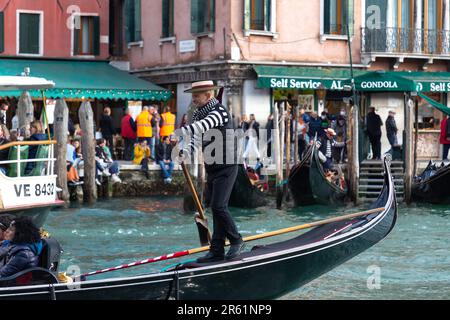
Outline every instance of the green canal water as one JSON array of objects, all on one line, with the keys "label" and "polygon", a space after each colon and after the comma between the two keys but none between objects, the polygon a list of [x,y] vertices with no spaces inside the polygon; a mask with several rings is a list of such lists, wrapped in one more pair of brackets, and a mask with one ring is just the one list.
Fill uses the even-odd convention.
[{"label": "green canal water", "polygon": [[[390,235],[385,239],[370,249],[301,288],[281,298],[293,300],[320,299],[450,299],[450,206],[413,205],[409,207],[400,206],[398,222]],[[198,247],[197,229],[192,216],[182,214],[182,199],[174,197],[132,199],[116,199],[97,202],[95,206],[63,209],[52,211],[46,223],[46,229],[59,240],[64,249],[60,271],[76,266],[82,273],[132,262],[159,255]],[[242,236],[248,236],[360,210],[365,207],[332,208],[321,206],[311,206],[304,208],[287,208],[282,211],[273,209],[274,205],[254,210],[231,209]],[[159,271],[177,260],[171,260],[108,273],[92,277],[92,279],[135,275]],[[248,244],[247,249],[255,244],[281,240],[295,236],[295,233]],[[196,258],[187,256],[182,261]]]}]

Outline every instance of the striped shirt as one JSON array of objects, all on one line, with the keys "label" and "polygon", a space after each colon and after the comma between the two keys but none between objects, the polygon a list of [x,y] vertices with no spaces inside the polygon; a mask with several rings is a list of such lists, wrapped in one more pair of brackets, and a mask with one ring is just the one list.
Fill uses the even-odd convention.
[{"label": "striped shirt", "polygon": [[189,144],[191,151],[195,151],[196,147],[200,145],[202,139],[202,135],[210,129],[223,127],[225,125],[230,121],[228,114],[225,108],[221,105],[217,99],[212,98],[206,105],[194,111],[193,116],[193,123],[187,126],[181,128],[183,135],[187,135],[192,137]]}]

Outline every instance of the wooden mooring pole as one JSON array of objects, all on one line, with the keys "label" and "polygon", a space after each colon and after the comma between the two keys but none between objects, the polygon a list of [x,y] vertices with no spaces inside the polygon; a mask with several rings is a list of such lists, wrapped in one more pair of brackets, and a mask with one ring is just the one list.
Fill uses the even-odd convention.
[{"label": "wooden mooring pole", "polygon": [[[286,158],[285,175],[285,179],[288,179],[290,173],[291,151],[291,128],[292,112],[292,108],[286,100],[286,140],[285,144],[286,148]],[[287,183],[283,183],[283,197],[287,200],[285,201],[289,201],[289,195],[287,185]]]},{"label": "wooden mooring pole", "polygon": [[[273,150],[272,154],[274,158],[276,167],[276,184],[275,188],[276,190],[277,204],[277,208],[280,209],[282,204],[278,202],[279,195],[281,192],[282,170],[280,156],[280,139],[279,120],[280,122],[279,115],[279,102],[274,105],[273,119],[274,123],[272,132]],[[280,198],[281,200],[281,195]]]},{"label": "wooden mooring pole", "polygon": [[297,106],[296,105],[294,113],[295,111],[294,120],[295,118],[293,131],[294,137],[294,166],[299,161],[298,146],[299,142],[298,135],[299,117],[299,106]]},{"label": "wooden mooring pole", "polygon": [[19,99],[16,112],[18,116],[19,132],[20,136],[25,137],[30,134],[29,130],[30,128],[30,124],[34,119],[34,109],[32,101],[30,94],[25,90],[21,95]]},{"label": "wooden mooring pole", "polygon": [[284,102],[280,104],[280,126],[278,132],[279,132],[278,141],[278,149],[274,149],[279,153],[279,159],[278,157],[279,162],[277,172],[279,178],[277,184],[277,193],[276,197],[277,209],[281,209],[284,196],[283,166],[284,158],[285,136],[285,104]]},{"label": "wooden mooring pole", "polygon": [[67,177],[67,167],[66,163],[68,136],[67,132],[68,130],[68,125],[69,111],[66,102],[62,99],[57,99],[54,114],[54,132],[55,140],[57,141],[55,153],[56,157],[55,170],[57,174],[57,186],[62,189],[60,198],[65,201],[69,201],[70,195],[68,190]]},{"label": "wooden mooring pole", "polygon": [[96,169],[95,156],[95,147],[96,145],[94,133],[94,117],[91,105],[89,101],[84,101],[81,105],[79,111],[80,126],[83,133],[81,142],[82,148],[82,152],[84,163],[84,186],[83,184],[84,201],[91,203],[96,201],[97,197],[97,188],[95,178]]}]

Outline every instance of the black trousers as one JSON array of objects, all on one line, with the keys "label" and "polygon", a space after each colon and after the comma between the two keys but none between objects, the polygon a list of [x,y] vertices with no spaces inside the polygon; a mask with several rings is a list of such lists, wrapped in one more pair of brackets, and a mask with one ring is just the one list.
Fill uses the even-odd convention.
[{"label": "black trousers", "polygon": [[127,161],[131,161],[133,159],[134,145],[136,139],[124,138],[124,144],[123,159]]},{"label": "black trousers", "polygon": [[373,155],[373,159],[381,159],[381,135],[375,135],[369,134],[369,138],[372,148]]},{"label": "black trousers", "polygon": [[231,245],[240,243],[242,238],[238,231],[235,223],[229,211],[228,206],[229,199],[238,173],[238,166],[236,165],[231,166],[208,172],[207,179],[206,197],[205,198],[211,209],[213,216],[213,232],[210,250],[211,251],[217,254],[224,254],[225,239],[229,239]]}]

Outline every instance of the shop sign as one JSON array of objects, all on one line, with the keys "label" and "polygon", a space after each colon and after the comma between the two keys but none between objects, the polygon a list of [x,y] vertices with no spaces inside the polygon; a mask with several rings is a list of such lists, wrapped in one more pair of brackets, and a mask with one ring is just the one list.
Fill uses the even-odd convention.
[{"label": "shop sign", "polygon": [[270,88],[279,89],[281,88],[286,89],[286,88],[291,89],[310,89],[314,90],[319,88],[322,84],[326,89],[335,90],[343,90],[343,85],[341,80],[332,80],[324,79],[326,80],[306,79],[279,78],[270,78]]},{"label": "shop sign", "polygon": [[[450,82],[433,82],[429,83],[429,92],[449,92],[450,90]],[[419,83],[422,88],[424,87],[426,88],[423,83]]]},{"label": "shop sign", "polygon": [[360,87],[363,89],[397,89],[398,87],[398,85],[396,81],[363,81],[362,83],[361,81]]}]

